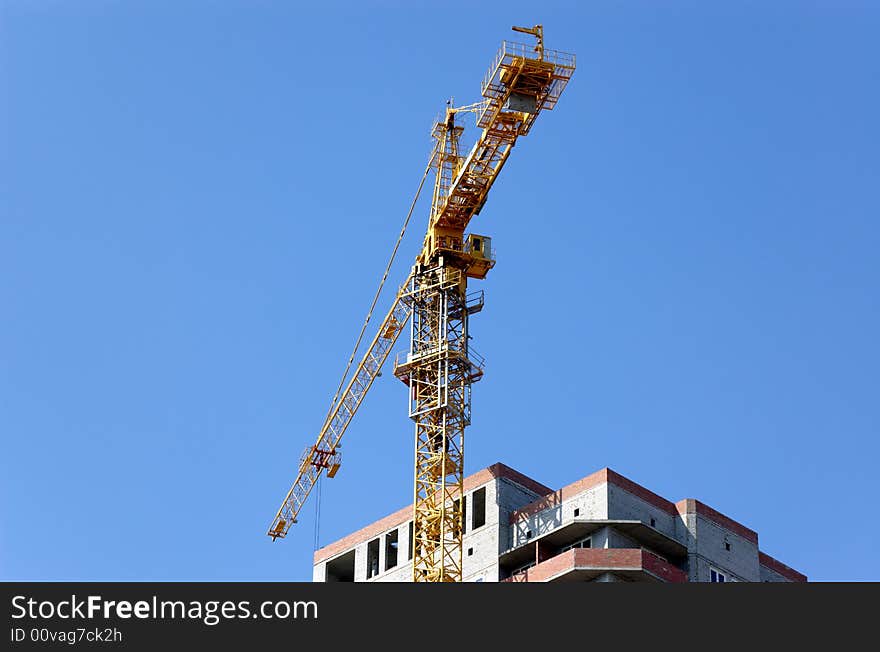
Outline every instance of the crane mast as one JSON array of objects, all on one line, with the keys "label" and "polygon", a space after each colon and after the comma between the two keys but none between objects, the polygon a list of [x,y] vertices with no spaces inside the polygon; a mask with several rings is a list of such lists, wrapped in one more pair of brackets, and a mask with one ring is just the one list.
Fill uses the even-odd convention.
[{"label": "crane mast", "polygon": [[504,42],[482,86],[483,100],[477,123],[483,130],[467,157],[459,156],[459,140],[463,129],[455,123],[456,108],[447,108],[445,118],[434,126],[436,178],[428,230],[424,246],[411,275],[409,291],[402,297],[412,308],[409,352],[395,364],[395,374],[410,387],[409,414],[415,425],[415,467],[413,517],[414,531],[413,582],[457,582],[462,580],[462,550],[464,490],[464,436],[471,417],[471,386],[483,376],[483,359],[471,349],[468,325],[469,316],[483,309],[483,292],[467,293],[468,278],[483,279],[496,262],[489,237],[464,232],[484,204],[489,191],[519,137],[528,133],[540,110],[553,108],[575,67],[574,56],[544,49],[542,26],[514,29],[535,35],[538,44],[530,51],[524,44]]},{"label": "crane mast", "polygon": [[[494,264],[488,243],[466,252],[460,232],[442,227],[442,231],[429,231],[424,250],[410,276],[410,285],[402,300],[411,307],[410,346],[405,358],[396,360],[394,374],[409,386],[409,415],[415,424],[415,465],[413,533],[413,581],[453,582],[462,580],[462,513],[465,427],[470,423],[471,384],[482,376],[482,361],[469,348],[468,317],[482,308],[482,293],[469,297],[467,293],[467,269],[483,269],[482,278]],[[449,200],[453,181],[460,173],[463,160],[457,148],[463,128],[455,124],[456,109],[448,108],[444,121],[436,123],[433,133],[436,142],[434,162],[436,173],[430,221],[433,225]]]},{"label": "crane mast", "polygon": [[[321,472],[332,478],[339,466],[339,442],[408,319],[410,338],[408,351],[396,357],[394,374],[409,387],[409,415],[415,425],[415,466],[413,516],[413,581],[420,582],[461,582],[464,490],[464,435],[471,418],[471,386],[483,376],[484,360],[470,347],[469,317],[483,309],[483,291],[468,292],[468,279],[484,279],[496,263],[490,237],[465,232],[471,219],[481,211],[489,191],[519,137],[528,134],[540,111],[553,109],[575,68],[575,56],[544,48],[542,25],[529,28],[512,28],[535,37],[536,46],[504,41],[483,81],[481,102],[465,107],[448,106],[443,117],[432,127],[435,146],[431,163],[435,176],[427,233],[410,275],[398,290],[392,306],[348,385],[333,404],[315,445],[305,450],[296,479],[267,533],[274,539],[285,536]],[[466,157],[459,151],[463,129],[455,117],[464,112],[476,112],[479,136]]]}]

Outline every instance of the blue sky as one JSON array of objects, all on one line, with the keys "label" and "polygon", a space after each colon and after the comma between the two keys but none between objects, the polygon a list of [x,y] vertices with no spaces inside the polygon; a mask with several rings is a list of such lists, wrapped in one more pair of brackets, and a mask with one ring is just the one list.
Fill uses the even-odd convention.
[{"label": "blue sky", "polygon": [[[153,2],[4,0],[0,16],[0,578],[50,580],[310,580],[315,514],[312,504],[287,540],[274,544],[263,534],[288,487],[300,453],[316,434],[430,150],[430,122],[452,95],[460,104],[478,100],[480,80],[510,25],[544,22],[548,47],[577,53],[578,70],[559,104],[518,144],[472,230],[492,236],[499,262],[484,284],[487,308],[471,322],[475,348],[488,359],[485,378],[475,389],[466,465],[469,473],[499,460],[555,488],[606,465],[672,500],[694,496],[759,532],[762,549],[818,580],[879,580],[877,486],[880,345],[878,188],[880,127],[880,7],[870,2],[694,2],[420,3]],[[346,436],[344,469],[323,487],[319,539],[324,544],[408,503],[412,492],[412,433],[403,386],[387,372],[375,386]],[[391,280],[402,280],[422,238],[427,208],[421,201]]]}]

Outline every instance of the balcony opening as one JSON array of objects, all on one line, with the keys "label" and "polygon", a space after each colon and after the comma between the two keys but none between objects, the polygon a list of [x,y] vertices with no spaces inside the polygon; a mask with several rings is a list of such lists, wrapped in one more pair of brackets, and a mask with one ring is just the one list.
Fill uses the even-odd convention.
[{"label": "balcony opening", "polygon": [[455,500],[453,503],[453,527],[454,535],[457,537],[462,536],[465,523],[463,515],[462,504],[460,500]]},{"label": "balcony opening", "polygon": [[411,520],[408,525],[408,561],[413,559],[415,545],[414,532],[414,524]]},{"label": "balcony opening", "polygon": [[475,490],[472,495],[472,530],[485,525],[486,519],[486,490],[484,486],[482,488]]},{"label": "balcony opening", "polygon": [[579,517],[580,513],[580,509],[579,508],[575,508],[574,511],[574,516],[575,518]]},{"label": "balcony opening", "polygon": [[384,568],[386,571],[397,566],[398,562],[398,530],[394,530],[385,535],[385,564]]},{"label": "balcony opening", "polygon": [[355,582],[355,549],[350,551],[327,562],[325,569],[325,582]]},{"label": "balcony opening", "polygon": [[526,572],[527,570],[536,566],[536,561],[530,561],[530,562],[515,568],[511,571],[510,575],[513,576]]},{"label": "balcony opening", "polygon": [[369,579],[379,574],[379,539],[377,538],[368,543],[367,550],[366,579]]},{"label": "balcony opening", "polygon": [[587,537],[570,544],[562,547],[559,551],[560,553],[565,552],[572,549],[581,548],[592,548],[592,542],[591,537]]}]

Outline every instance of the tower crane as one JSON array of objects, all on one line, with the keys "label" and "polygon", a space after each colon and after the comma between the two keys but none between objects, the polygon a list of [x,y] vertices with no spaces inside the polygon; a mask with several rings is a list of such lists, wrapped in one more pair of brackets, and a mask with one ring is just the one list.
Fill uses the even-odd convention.
[{"label": "tower crane", "polygon": [[[543,26],[512,28],[535,38],[535,45],[504,41],[481,85],[482,101],[458,108],[449,103],[431,132],[435,143],[429,166],[435,173],[428,226],[420,253],[348,383],[341,384],[314,445],[307,448],[300,461],[297,475],[267,532],[273,540],[285,537],[322,473],[334,478],[341,465],[340,443],[344,433],[403,330],[409,325],[409,350],[395,358],[394,375],[408,386],[409,415],[415,424],[415,466],[413,516],[413,580],[417,582],[456,582],[462,580],[462,549],[464,490],[464,432],[471,419],[471,386],[483,376],[484,361],[470,345],[468,318],[483,309],[483,290],[468,292],[468,279],[484,279],[496,263],[490,237],[465,232],[472,218],[480,213],[491,188],[518,138],[528,134],[541,111],[553,109],[575,69],[575,55],[544,48]],[[458,146],[464,129],[456,117],[463,112],[475,113],[479,136],[466,156]]]}]

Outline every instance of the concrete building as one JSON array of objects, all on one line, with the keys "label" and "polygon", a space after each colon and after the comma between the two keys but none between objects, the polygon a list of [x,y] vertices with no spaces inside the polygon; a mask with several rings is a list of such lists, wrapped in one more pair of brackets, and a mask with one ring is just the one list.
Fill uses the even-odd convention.
[{"label": "concrete building", "polygon": [[[806,582],[806,576],[759,550],[757,533],[697,500],[685,499],[674,504],[606,467],[557,491],[499,463],[465,478],[464,580],[474,582],[586,581],[711,582]],[[411,581],[412,510],[409,506],[314,552],[313,581]]]}]

